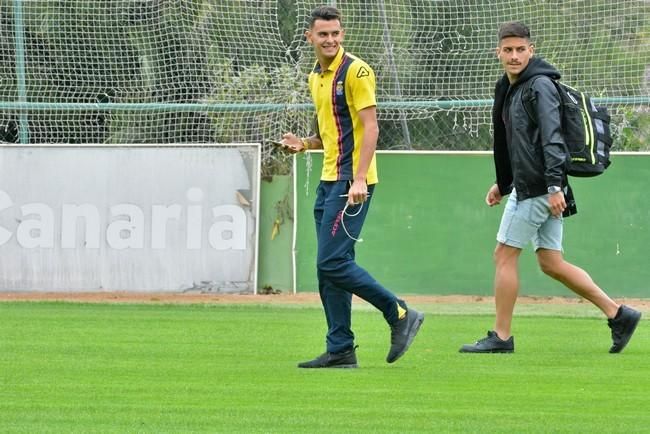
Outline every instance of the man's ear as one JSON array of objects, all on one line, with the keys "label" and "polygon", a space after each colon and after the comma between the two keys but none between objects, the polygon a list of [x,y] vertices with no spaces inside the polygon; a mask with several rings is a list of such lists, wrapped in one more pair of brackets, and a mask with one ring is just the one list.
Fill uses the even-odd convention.
[{"label": "man's ear", "polygon": [[306,41],[310,44],[312,44],[311,36],[311,32],[312,31],[309,30],[305,31],[304,35],[306,39]]}]

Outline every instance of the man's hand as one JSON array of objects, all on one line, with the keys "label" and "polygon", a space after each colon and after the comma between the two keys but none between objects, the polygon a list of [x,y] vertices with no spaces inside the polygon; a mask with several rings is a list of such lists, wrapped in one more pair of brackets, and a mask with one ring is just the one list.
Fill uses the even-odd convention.
[{"label": "man's hand", "polygon": [[497,184],[495,184],[490,187],[486,196],[485,201],[488,206],[492,207],[496,205],[499,205],[502,198],[502,196],[499,189]]},{"label": "man's hand", "polygon": [[553,216],[557,217],[561,216],[566,207],[566,203],[564,194],[561,190],[560,192],[554,193],[549,195],[549,207],[550,211]]},{"label": "man's hand", "polygon": [[348,198],[347,203],[350,205],[354,205],[362,203],[366,201],[368,196],[368,190],[367,185],[365,181],[355,180],[350,187],[348,191]]},{"label": "man's hand", "polygon": [[281,142],[282,145],[282,149],[287,151],[291,153],[296,153],[305,151],[306,149],[302,140],[293,133],[287,133],[283,135],[283,138]]}]

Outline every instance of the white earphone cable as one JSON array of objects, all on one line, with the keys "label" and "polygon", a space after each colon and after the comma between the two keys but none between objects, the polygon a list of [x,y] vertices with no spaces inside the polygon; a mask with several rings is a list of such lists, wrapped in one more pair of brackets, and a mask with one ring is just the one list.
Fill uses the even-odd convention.
[{"label": "white earphone cable", "polygon": [[359,204],[359,209],[355,212],[357,213],[349,214],[348,215],[347,210],[350,203],[346,203],[346,204],[342,211],[341,216],[341,224],[346,235],[351,239],[358,242],[363,242],[363,238],[356,238],[350,234],[346,227],[344,222],[344,218],[345,216],[352,217],[359,215],[363,208],[364,204],[364,203]]}]

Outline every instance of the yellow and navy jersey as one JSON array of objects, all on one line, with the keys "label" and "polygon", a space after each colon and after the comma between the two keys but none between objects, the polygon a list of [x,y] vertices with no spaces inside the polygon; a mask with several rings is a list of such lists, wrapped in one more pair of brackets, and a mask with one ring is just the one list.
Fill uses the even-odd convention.
[{"label": "yellow and navy jersey", "polygon": [[[309,86],[317,114],[318,130],[324,149],[323,169],[321,179],[325,181],[352,180],[358,165],[364,131],[358,114],[361,110],[376,105],[376,81],[374,72],[370,66],[362,60],[348,53],[341,47],[327,70],[322,71],[318,61],[309,76]],[[374,155],[367,172],[367,184],[374,184],[378,182],[376,160]]]}]

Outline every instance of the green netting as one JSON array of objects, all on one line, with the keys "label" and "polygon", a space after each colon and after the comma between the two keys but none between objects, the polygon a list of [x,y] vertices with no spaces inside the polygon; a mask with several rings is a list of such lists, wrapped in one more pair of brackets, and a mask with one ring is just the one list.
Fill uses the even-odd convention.
[{"label": "green netting", "polygon": [[[157,143],[254,142],[278,137],[288,129],[306,135],[310,127],[311,109],[305,80],[313,61],[312,49],[302,37],[310,10],[321,2],[285,0],[0,0],[0,141],[38,143]],[[351,0],[339,2],[347,32],[345,47],[371,64],[377,72],[381,149],[490,149],[490,110],[493,86],[501,71],[494,53],[497,26],[503,21],[518,19],[530,24],[538,53],[562,70],[565,81],[602,99],[615,114],[616,144],[619,150],[649,149],[650,144],[650,4],[646,1],[512,1]],[[287,171],[288,163],[268,147],[262,153],[266,173]]]}]

